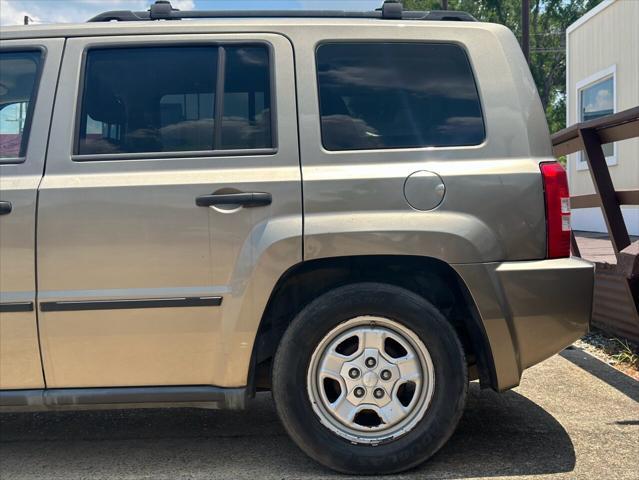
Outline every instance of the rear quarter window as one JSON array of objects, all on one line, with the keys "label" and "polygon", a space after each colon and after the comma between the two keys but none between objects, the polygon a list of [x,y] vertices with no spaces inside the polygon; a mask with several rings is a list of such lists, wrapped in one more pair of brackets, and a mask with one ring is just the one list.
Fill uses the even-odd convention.
[{"label": "rear quarter window", "polygon": [[323,147],[333,151],[346,150],[465,146],[479,145],[485,139],[485,130],[477,88],[466,52],[459,45],[438,43],[368,43],[333,43],[320,45],[316,53],[322,138]]}]

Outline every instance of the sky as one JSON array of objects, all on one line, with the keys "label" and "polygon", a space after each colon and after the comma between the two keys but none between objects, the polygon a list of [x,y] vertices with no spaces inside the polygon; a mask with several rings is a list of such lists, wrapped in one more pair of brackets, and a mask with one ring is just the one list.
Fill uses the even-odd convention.
[{"label": "sky", "polygon": [[[101,12],[111,10],[132,10],[139,11],[146,10],[153,0],[0,0],[0,25],[23,25],[23,16],[28,15],[34,23],[64,23],[83,22]],[[372,10],[381,6],[384,0],[171,0],[172,5],[183,10],[237,10],[242,9],[255,10],[278,9],[282,10],[293,9],[320,10]]]}]

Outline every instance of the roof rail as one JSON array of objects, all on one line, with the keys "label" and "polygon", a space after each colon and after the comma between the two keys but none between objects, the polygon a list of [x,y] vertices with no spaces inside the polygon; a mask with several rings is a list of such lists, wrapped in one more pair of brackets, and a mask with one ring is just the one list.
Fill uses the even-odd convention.
[{"label": "roof rail", "polygon": [[381,8],[368,12],[335,10],[331,11],[277,10],[255,11],[244,10],[226,11],[183,11],[173,8],[169,0],[158,0],[146,11],[131,11],[125,10],[104,12],[88,20],[90,22],[129,21],[172,20],[214,18],[279,18],[283,17],[296,18],[363,18],[386,19],[421,20],[466,21],[477,21],[473,16],[465,12],[442,10],[420,11],[404,11],[401,2],[397,0],[385,0]]}]

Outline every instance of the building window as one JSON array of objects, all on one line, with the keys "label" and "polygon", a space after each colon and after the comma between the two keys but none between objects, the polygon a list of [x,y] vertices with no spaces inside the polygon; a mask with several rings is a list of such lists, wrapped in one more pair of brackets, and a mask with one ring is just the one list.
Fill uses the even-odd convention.
[{"label": "building window", "polygon": [[[582,81],[577,83],[577,122],[584,122],[592,120],[615,113],[616,109],[615,93],[615,68],[614,66],[590,77]],[[616,148],[614,143],[609,143],[602,146],[608,165],[614,165],[617,163],[616,158]],[[579,152],[577,159],[577,169],[583,169],[587,168],[587,163],[584,152]]]},{"label": "building window", "polygon": [[322,141],[324,148],[331,151],[433,147],[468,146],[481,144],[486,138],[479,97],[470,63],[464,50],[459,45],[439,43],[339,43],[320,45],[316,54],[319,89]]}]

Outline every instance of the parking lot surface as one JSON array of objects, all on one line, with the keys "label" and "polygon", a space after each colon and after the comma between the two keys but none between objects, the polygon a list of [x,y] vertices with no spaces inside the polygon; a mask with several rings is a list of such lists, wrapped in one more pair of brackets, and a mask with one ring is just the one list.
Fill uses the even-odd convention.
[{"label": "parking lot surface", "polygon": [[[287,437],[278,420],[269,394],[259,394],[246,412],[228,412],[191,409],[0,414],[0,479],[29,479],[336,479],[343,478],[308,459]],[[501,394],[479,390],[477,383],[472,384],[465,414],[454,436],[438,454],[418,469],[391,478],[414,479],[505,479],[512,478],[541,479],[639,479],[639,383],[577,349],[567,350],[526,372],[520,388]]]}]

